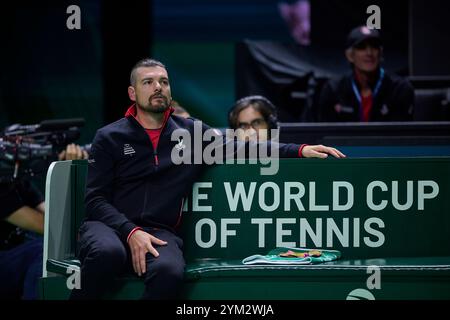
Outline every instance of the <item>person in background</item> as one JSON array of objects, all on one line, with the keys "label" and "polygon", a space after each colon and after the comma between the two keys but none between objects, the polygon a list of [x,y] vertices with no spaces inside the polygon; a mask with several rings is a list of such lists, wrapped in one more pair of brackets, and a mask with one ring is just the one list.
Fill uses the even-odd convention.
[{"label": "person in background", "polygon": [[[0,182],[0,299],[16,299],[33,300],[38,298],[38,280],[42,275],[43,252],[44,214],[45,209],[44,196],[27,178],[12,182]],[[58,160],[64,160],[87,159],[88,153],[79,146],[71,143],[58,156]]]},{"label": "person in background", "polygon": [[387,72],[382,66],[383,51],[382,40],[379,32],[374,29],[369,29],[365,26],[359,26],[351,31],[348,36],[345,55],[351,67],[350,72],[342,77],[328,81],[324,86],[321,93],[319,103],[319,122],[361,122],[384,121],[407,121],[412,120],[414,93],[412,85],[405,79]]},{"label": "person in background", "polygon": [[73,160],[84,159],[88,159],[88,151],[77,144],[72,143],[68,145],[67,145],[65,150],[64,150],[58,154],[58,160],[62,161],[65,160]]},{"label": "person in background", "polygon": [[278,129],[279,125],[277,115],[277,110],[271,101],[264,97],[257,95],[243,97],[234,103],[228,114],[228,119],[229,127],[234,130],[243,129],[237,133],[240,140],[255,140],[264,141],[272,138],[270,134],[270,129]]},{"label": "person in background", "polygon": [[174,110],[173,114],[179,116],[184,117],[182,118],[187,118],[191,117],[189,113],[188,113],[186,109],[181,106],[180,105],[177,101],[173,100],[171,105],[174,109]]}]

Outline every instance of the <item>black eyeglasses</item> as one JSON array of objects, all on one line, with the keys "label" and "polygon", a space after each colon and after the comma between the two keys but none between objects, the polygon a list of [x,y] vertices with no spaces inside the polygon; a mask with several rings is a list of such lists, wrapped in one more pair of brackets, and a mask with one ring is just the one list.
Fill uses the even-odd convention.
[{"label": "black eyeglasses", "polygon": [[251,126],[254,130],[262,128],[266,123],[266,121],[265,120],[261,118],[257,118],[250,122],[252,123],[243,122],[239,122],[238,127],[239,128],[244,130],[248,130]]}]

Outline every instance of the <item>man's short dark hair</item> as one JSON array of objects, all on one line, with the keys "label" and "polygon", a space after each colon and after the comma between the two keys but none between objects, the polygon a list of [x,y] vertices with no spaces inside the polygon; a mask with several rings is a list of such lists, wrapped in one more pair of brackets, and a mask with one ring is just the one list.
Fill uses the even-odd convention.
[{"label": "man's short dark hair", "polygon": [[136,81],[136,77],[135,72],[138,68],[143,67],[153,67],[158,66],[163,68],[167,70],[167,69],[163,63],[157,60],[152,59],[148,58],[144,58],[137,62],[132,69],[130,75],[130,85],[134,86]]}]

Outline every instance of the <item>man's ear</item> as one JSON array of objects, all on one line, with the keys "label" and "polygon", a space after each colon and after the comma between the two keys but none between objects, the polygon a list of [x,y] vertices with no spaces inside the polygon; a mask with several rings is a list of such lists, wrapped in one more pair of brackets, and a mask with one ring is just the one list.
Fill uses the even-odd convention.
[{"label": "man's ear", "polygon": [[346,49],[345,54],[345,55],[347,59],[350,63],[354,63],[353,55],[353,51],[352,48],[348,48],[350,49]]},{"label": "man's ear", "polygon": [[136,102],[136,97],[135,90],[133,86],[129,86],[128,89],[128,94],[131,101]]}]

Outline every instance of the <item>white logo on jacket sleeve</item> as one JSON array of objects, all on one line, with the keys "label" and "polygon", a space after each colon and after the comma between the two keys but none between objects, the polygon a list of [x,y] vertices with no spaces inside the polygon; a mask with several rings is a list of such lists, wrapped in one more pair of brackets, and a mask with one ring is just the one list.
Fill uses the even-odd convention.
[{"label": "white logo on jacket sleeve", "polygon": [[129,145],[131,144],[124,144],[124,150],[123,148],[124,154],[125,155],[130,155],[136,153],[132,146]]}]

